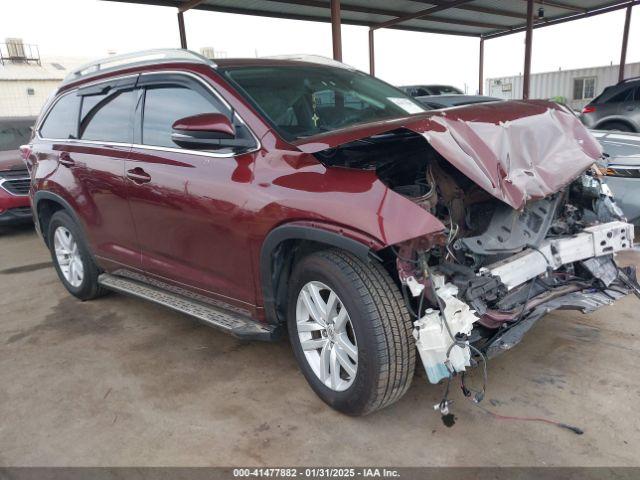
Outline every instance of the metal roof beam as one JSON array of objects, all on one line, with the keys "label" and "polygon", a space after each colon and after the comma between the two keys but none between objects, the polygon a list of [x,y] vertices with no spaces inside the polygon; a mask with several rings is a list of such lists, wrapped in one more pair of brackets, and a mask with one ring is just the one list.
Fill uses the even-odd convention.
[{"label": "metal roof beam", "polygon": [[341,4],[340,0],[331,0],[330,4],[332,35],[333,58],[338,61],[342,61],[342,48],[341,25]]},{"label": "metal roof beam", "polygon": [[[375,29],[386,28],[411,20],[427,17],[435,13],[453,8],[466,3],[469,3],[474,0],[452,0],[452,1],[413,13],[401,16],[391,20],[374,25],[370,28]],[[457,22],[449,22],[454,24]]]},{"label": "metal roof beam", "polygon": [[[455,7],[456,9],[491,15],[508,17],[526,20],[526,14],[524,13],[516,12],[508,10],[504,10],[493,8],[465,4]],[[438,6],[444,5],[448,3],[446,0],[410,0],[410,1]]]},{"label": "metal roof beam", "polygon": [[203,0],[189,0],[182,5],[178,7],[179,13],[183,13],[191,9],[196,7],[205,1]]},{"label": "metal roof beam", "polygon": [[[352,5],[341,1],[341,12],[352,12],[379,15],[393,17],[400,17],[407,14],[396,10],[383,9],[357,5]],[[430,17],[426,20],[438,23],[455,24],[480,28],[497,29],[504,28],[504,25],[492,23],[463,20],[457,20],[453,21],[440,17]],[[318,0],[264,0],[270,2],[297,5],[301,5],[320,8],[330,8],[325,2]]]},{"label": "metal roof beam", "polygon": [[624,80],[627,49],[632,10],[631,6],[627,7],[624,27],[623,32],[623,36],[621,52],[621,57],[619,65],[619,82],[622,82]]},{"label": "metal roof beam", "polygon": [[[572,15],[553,18],[533,25],[533,29],[560,24],[571,21],[577,20],[615,11],[629,7],[640,5],[640,0],[633,0],[629,1],[626,1],[606,7],[589,10],[588,12]],[[501,30],[482,35],[484,39],[498,38],[503,36],[522,32],[526,30],[526,25],[520,25],[508,30]]]},{"label": "metal roof beam", "polygon": [[[316,15],[293,13],[286,13],[266,11],[254,9],[246,9],[233,6],[228,6],[210,5],[204,2],[193,8],[198,10],[225,13],[259,16],[267,18],[278,18],[294,20],[310,21],[326,23],[329,22],[329,18]],[[464,32],[452,30],[428,27],[412,26],[408,26],[397,24],[386,28],[396,29],[404,31],[411,31],[449,35],[471,37],[480,37],[481,33]],[[102,0],[123,3],[132,3],[162,6],[179,8],[182,4],[176,0]],[[342,24],[357,25],[355,26],[375,27],[374,23],[362,20],[350,20],[343,17],[341,20]],[[309,2],[314,0],[299,0],[295,2],[292,0],[285,0],[299,5],[303,2]],[[327,8],[327,4],[323,3],[324,8]],[[270,1],[282,1],[280,0],[267,0]],[[343,5],[342,10],[346,10]]]},{"label": "metal roof beam", "polygon": [[[588,11],[588,8],[582,7],[561,3],[555,1],[541,0],[536,0],[533,2],[542,6],[546,6],[565,10],[579,12],[584,13]],[[527,2],[529,0],[522,0],[523,2]]]}]

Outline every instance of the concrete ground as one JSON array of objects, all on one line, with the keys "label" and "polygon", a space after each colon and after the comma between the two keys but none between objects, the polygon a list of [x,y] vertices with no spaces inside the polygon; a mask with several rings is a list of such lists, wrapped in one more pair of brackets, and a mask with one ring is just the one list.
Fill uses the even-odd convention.
[{"label": "concrete ground", "polygon": [[[142,465],[175,466],[198,465],[389,465],[400,466],[439,465],[592,466],[640,466],[640,368],[640,303],[632,296],[588,316],[575,312],[554,313],[540,321],[519,347],[490,362],[488,391],[484,406],[500,414],[550,417],[584,428],[582,436],[543,423],[497,420],[478,409],[454,390],[456,424],[449,429],[432,409],[442,394],[442,386],[430,386],[421,373],[400,403],[366,418],[348,418],[329,409],[314,395],[298,370],[288,344],[245,343],[150,303],[114,294],[99,300],[82,303],[67,294],[51,266],[48,253],[31,229],[0,229],[0,465],[117,466]],[[620,256],[623,262],[640,263],[640,256],[636,253]]]}]

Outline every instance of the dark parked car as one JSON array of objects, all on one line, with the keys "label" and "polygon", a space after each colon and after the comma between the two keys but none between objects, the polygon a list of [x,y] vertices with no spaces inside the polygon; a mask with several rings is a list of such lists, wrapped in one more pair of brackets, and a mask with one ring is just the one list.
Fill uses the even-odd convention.
[{"label": "dark parked car", "polygon": [[401,86],[399,88],[409,95],[413,97],[430,96],[463,94],[464,92],[457,88],[449,85],[414,85],[410,86]]},{"label": "dark parked car", "polygon": [[31,129],[35,122],[35,118],[6,118],[0,118],[0,225],[7,225],[32,221],[32,216],[28,193],[30,183],[29,174],[21,155],[20,146],[29,142],[32,134]]},{"label": "dark parked car", "polygon": [[516,345],[536,320],[557,307],[591,311],[637,288],[634,271],[618,268],[612,254],[632,248],[633,226],[626,223],[591,165],[602,156],[599,144],[569,111],[550,102],[501,102],[430,112],[395,87],[348,67],[278,59],[225,59],[214,62],[182,49],[108,58],[71,74],[44,110],[26,155],[32,172],[32,201],[38,229],[51,252],[58,276],[70,293],[85,301],[113,290],[150,300],[185,313],[243,339],[272,340],[286,329],[301,371],[320,398],[339,411],[355,415],[370,413],[400,399],[412,381],[417,350],[433,384]]},{"label": "dark parked car", "polygon": [[606,87],[601,94],[584,107],[580,116],[583,123],[589,128],[601,130],[614,130],[626,132],[640,132],[640,78],[627,79],[613,86]]},{"label": "dark parked car", "polygon": [[439,109],[467,105],[500,101],[503,100],[498,98],[478,95],[436,95],[432,96],[419,96],[414,98],[416,100],[425,106],[430,109]]}]

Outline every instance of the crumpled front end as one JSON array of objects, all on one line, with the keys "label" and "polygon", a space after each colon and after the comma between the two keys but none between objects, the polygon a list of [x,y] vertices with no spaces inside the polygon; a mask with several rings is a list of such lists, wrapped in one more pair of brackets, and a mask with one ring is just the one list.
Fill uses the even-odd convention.
[{"label": "crumpled front end", "polygon": [[588,313],[609,304],[631,292],[640,293],[633,268],[619,268],[614,258],[616,253],[633,248],[634,226],[626,222],[596,170],[590,170],[562,190],[550,196],[528,204],[521,212],[496,201],[461,208],[457,218],[447,209],[443,223],[449,226],[445,239],[438,247],[424,250],[416,240],[398,246],[397,269],[406,292],[417,307],[414,334],[430,382],[435,383],[470,366],[476,356],[492,357],[517,345],[539,318],[556,309],[575,309]]},{"label": "crumpled front end", "polygon": [[399,195],[419,206],[424,218],[414,212],[401,218],[409,225],[429,217],[443,228],[391,246],[384,252],[379,252],[399,277],[407,303],[414,317],[414,337],[430,381],[435,382],[461,372],[478,358],[487,358],[514,347],[537,320],[551,310],[572,308],[588,312],[609,304],[627,293],[640,291],[632,269],[621,269],[615,262],[615,253],[633,248],[634,230],[614,201],[596,164],[603,154],[600,146],[574,115],[562,106],[547,102],[499,102],[444,110],[429,115],[361,127],[344,132],[312,139],[298,146],[304,151],[315,155],[325,166],[370,170],[389,188],[389,196]]}]

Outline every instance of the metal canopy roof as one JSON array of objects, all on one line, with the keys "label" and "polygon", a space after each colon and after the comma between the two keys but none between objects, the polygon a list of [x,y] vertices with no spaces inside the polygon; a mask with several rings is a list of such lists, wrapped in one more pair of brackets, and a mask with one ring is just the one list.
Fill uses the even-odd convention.
[{"label": "metal canopy roof", "polygon": [[[340,0],[341,22],[345,24],[365,26],[372,28],[390,28],[413,31],[491,38],[526,30],[528,0]],[[331,21],[330,0],[118,0],[107,0],[121,2],[173,7],[183,10],[193,9],[279,18],[327,22]],[[535,0],[534,28],[555,24],[608,12],[634,5],[640,4],[640,0]],[[539,8],[543,8],[543,16],[539,16]]]}]

